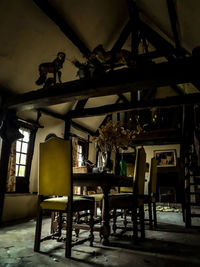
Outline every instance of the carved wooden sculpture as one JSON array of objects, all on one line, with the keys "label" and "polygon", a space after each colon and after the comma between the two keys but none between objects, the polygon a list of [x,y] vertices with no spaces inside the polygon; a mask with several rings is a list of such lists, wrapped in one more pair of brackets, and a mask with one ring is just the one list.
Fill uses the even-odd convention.
[{"label": "carved wooden sculpture", "polygon": [[[53,62],[43,63],[39,65],[39,72],[40,76],[36,82],[37,85],[42,85],[43,83],[45,87],[47,87],[51,85],[56,83],[56,76],[58,76],[58,80],[61,84],[61,72],[60,70],[63,66],[63,64],[65,60],[65,53],[63,52],[58,52],[56,59]],[[47,74],[49,73],[53,73],[53,78],[48,78],[47,80]]]},{"label": "carved wooden sculpture", "polygon": [[105,51],[105,50],[102,45],[98,45],[94,50],[93,49],[92,56],[94,56],[104,65],[111,68],[111,69],[115,67],[123,65],[127,65],[128,67],[133,66],[135,65],[135,61],[132,56],[131,54],[132,53],[127,50],[122,49],[115,51],[109,50],[111,51]]}]

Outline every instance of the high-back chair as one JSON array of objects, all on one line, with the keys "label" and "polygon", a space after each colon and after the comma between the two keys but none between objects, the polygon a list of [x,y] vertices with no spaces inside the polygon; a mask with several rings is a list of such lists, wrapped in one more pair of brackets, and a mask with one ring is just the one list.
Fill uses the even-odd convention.
[{"label": "high-back chair", "polygon": [[[150,174],[148,186],[148,195],[145,195],[145,203],[149,204],[148,205],[149,221],[149,226],[151,230],[153,227],[153,221],[154,223],[154,227],[158,226],[157,225],[156,205],[156,201],[157,185],[157,160],[154,158],[152,158],[151,161]],[[153,205],[153,220],[152,217],[152,203]]]},{"label": "high-back chair", "polygon": [[43,211],[58,212],[61,216],[64,212],[67,216],[65,251],[65,257],[71,257],[71,247],[77,243],[72,244],[72,220],[73,212],[76,212],[86,210],[90,210],[91,219],[90,224],[90,237],[81,241],[90,241],[90,245],[92,246],[94,237],[93,234],[93,224],[94,204],[94,200],[75,196],[73,198],[72,181],[72,165],[71,144],[71,140],[64,140],[58,137],[54,137],[41,144],[40,143],[39,165],[39,174],[38,207],[36,227],[35,238],[34,251],[38,252],[40,249],[40,244],[42,241],[57,237],[61,240],[62,228],[62,217],[59,218],[59,228],[57,232],[41,239],[41,234]]},{"label": "high-back chair", "polygon": [[[133,188],[132,193],[122,193],[115,195],[110,195],[109,198],[109,208],[114,210],[119,209],[125,209],[130,210],[132,214],[133,224],[133,235],[135,242],[138,238],[138,209],[139,211],[139,218],[141,233],[141,237],[143,238],[145,237],[144,220],[144,192],[145,172],[146,154],[144,148],[142,147],[137,150],[134,170],[133,177]],[[115,221],[114,219],[114,231],[116,230]],[[116,219],[116,217],[113,218]]]},{"label": "high-back chair", "polygon": [[[134,172],[134,166],[136,166],[132,163],[127,163],[126,166],[126,176],[132,176],[133,178]],[[120,193],[126,193],[131,192],[129,193],[133,192],[133,187],[120,187]]]}]

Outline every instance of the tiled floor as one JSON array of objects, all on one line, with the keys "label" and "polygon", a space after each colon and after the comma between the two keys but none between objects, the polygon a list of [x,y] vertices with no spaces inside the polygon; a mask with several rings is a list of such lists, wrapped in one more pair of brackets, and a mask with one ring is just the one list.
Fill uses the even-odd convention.
[{"label": "tiled floor", "polygon": [[[72,249],[72,259],[66,259],[64,256],[64,245],[53,240],[42,243],[41,248],[42,253],[35,253],[33,249],[35,225],[35,221],[31,220],[25,223],[4,227],[0,229],[0,266],[35,266],[71,266],[69,267],[96,266],[98,267],[103,266],[132,266],[136,267],[155,266],[171,266],[169,267],[178,266],[200,266],[200,229],[185,229],[182,219],[182,214],[179,212],[158,212],[158,229],[153,231],[146,230],[146,240],[141,242],[137,245],[132,244],[129,233],[122,239],[112,236],[110,239],[110,246],[106,247],[100,244],[99,234],[95,231],[95,238],[94,247],[89,247],[88,242],[83,245],[77,246]],[[43,230],[45,232],[49,232],[49,220],[45,219]],[[199,221],[195,222],[200,225]]]}]

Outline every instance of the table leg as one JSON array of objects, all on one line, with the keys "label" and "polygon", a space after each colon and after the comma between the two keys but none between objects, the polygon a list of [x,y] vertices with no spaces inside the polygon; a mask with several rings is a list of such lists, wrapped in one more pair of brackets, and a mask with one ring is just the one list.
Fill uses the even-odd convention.
[{"label": "table leg", "polygon": [[110,189],[110,187],[104,186],[106,187],[102,187],[102,189],[104,196],[103,201],[102,218],[102,224],[100,232],[100,234],[103,238],[102,244],[105,245],[109,245],[110,228],[109,219],[109,211],[108,196]]}]

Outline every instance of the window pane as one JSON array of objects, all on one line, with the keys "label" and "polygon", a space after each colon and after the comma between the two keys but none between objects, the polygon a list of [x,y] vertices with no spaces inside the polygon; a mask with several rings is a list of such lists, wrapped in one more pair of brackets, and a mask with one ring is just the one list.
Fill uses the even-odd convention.
[{"label": "window pane", "polygon": [[20,166],[16,165],[16,174],[14,175],[18,176],[18,173],[19,167]]},{"label": "window pane", "polygon": [[19,164],[20,162],[20,153],[16,153],[16,163]]},{"label": "window pane", "polygon": [[19,175],[17,176],[21,176],[24,177],[25,175],[25,166],[19,166]]},{"label": "window pane", "polygon": [[16,151],[20,152],[21,150],[21,143],[22,142],[18,141],[16,143]]},{"label": "window pane", "polygon": [[25,131],[23,133],[24,136],[23,141],[28,142],[29,142],[29,136],[30,136],[29,132]]},{"label": "window pane", "polygon": [[22,154],[21,155],[20,164],[21,164],[25,165],[26,163],[26,155]]},{"label": "window pane", "polygon": [[28,144],[26,143],[22,143],[22,151],[23,153],[27,153]]},{"label": "window pane", "polygon": [[[20,129],[19,128],[20,133],[24,135],[24,131]],[[18,139],[18,140],[22,141],[24,139],[22,138]]]}]

